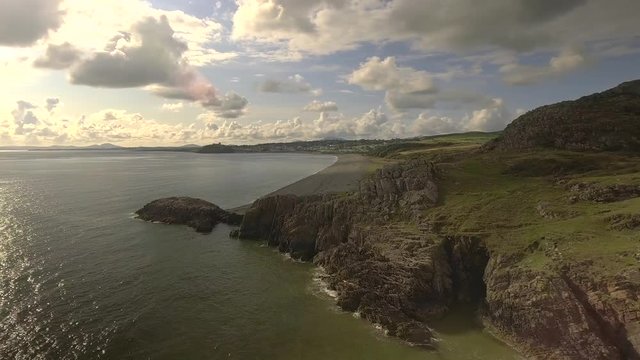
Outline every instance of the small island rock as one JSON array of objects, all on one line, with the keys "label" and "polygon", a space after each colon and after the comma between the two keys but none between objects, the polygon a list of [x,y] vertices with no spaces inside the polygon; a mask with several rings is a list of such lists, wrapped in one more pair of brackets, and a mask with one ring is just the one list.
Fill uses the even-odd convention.
[{"label": "small island rock", "polygon": [[168,224],[177,224],[186,225],[193,228],[198,232],[203,233],[210,233],[218,223],[224,223],[230,225],[239,225],[242,220],[242,216],[231,212],[226,211],[214,204],[201,199],[186,197],[171,197],[156,200],[149,203],[142,208],[136,211],[136,215],[143,220],[163,223]]}]

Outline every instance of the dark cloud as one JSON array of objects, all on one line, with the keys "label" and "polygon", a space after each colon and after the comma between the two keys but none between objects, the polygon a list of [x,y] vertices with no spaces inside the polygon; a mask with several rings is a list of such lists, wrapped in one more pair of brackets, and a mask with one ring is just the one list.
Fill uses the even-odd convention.
[{"label": "dark cloud", "polygon": [[147,18],[136,25],[134,29],[135,33],[140,36],[141,44],[137,46],[132,46],[116,48],[118,40],[131,39],[127,33],[122,33],[112,40],[106,51],[97,53],[73,67],[70,74],[72,83],[98,87],[117,88],[124,88],[139,87],[154,84],[176,84],[187,70],[181,60],[183,54],[187,49],[187,45],[173,37],[174,33],[165,15],[158,20],[154,18]]},{"label": "dark cloud", "polygon": [[50,112],[51,112],[59,105],[60,101],[58,98],[48,98],[46,101],[46,109]]},{"label": "dark cloud", "polygon": [[216,90],[210,81],[189,65],[184,56],[188,49],[187,44],[175,38],[173,30],[166,17],[162,16],[158,19],[149,17],[136,24],[131,32],[119,32],[107,45],[105,51],[95,53],[73,66],[70,72],[71,83],[97,87],[122,88],[145,87],[154,94],[163,98],[185,100],[199,102],[203,107],[216,108],[223,106],[227,100],[218,98]]},{"label": "dark cloud", "polygon": [[268,79],[258,85],[258,90],[267,93],[319,93],[321,89],[314,89],[310,83],[305,80],[303,76],[297,74],[284,79],[285,80]]},{"label": "dark cloud", "polygon": [[0,45],[11,46],[28,46],[34,43],[38,40],[48,35],[49,31],[57,29],[61,25],[63,13],[59,9],[60,0],[0,0]]},{"label": "dark cloud", "polygon": [[49,44],[45,54],[34,62],[34,66],[42,68],[47,68],[60,70],[68,68],[80,59],[81,52],[68,42],[58,45]]}]

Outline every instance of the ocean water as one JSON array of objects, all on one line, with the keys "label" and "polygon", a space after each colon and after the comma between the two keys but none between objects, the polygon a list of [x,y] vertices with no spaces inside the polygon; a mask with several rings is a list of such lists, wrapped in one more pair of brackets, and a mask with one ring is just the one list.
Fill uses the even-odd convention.
[{"label": "ocean water", "polygon": [[186,227],[145,223],[131,217],[134,211],[155,198],[178,195],[200,197],[229,208],[249,203],[258,197],[327,167],[336,159],[330,156],[289,154],[211,155],[176,153],[107,151],[103,152],[0,152],[0,359],[446,359],[517,359],[512,351],[482,331],[465,311],[434,325],[441,338],[438,352],[421,351],[385,336],[371,324],[340,311],[314,278],[314,266],[292,261],[257,242],[243,242],[228,238],[230,227],[221,224],[210,235],[201,235]]}]

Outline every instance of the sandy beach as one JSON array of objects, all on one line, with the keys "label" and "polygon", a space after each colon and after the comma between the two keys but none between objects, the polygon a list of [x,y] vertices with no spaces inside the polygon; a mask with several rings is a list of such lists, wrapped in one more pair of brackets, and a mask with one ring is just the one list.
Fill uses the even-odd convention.
[{"label": "sandy beach", "polygon": [[[334,164],[314,174],[264,196],[280,195],[291,194],[301,196],[334,192],[357,191],[359,180],[364,176],[370,173],[382,164],[380,160],[357,154],[342,154],[336,155],[338,159]],[[230,210],[239,213],[244,213],[252,204],[249,204]]]}]

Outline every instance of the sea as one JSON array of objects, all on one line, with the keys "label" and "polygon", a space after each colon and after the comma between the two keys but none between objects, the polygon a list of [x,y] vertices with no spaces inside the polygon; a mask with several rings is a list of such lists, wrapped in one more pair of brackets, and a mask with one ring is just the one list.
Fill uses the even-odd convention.
[{"label": "sea", "polygon": [[240,241],[228,237],[231,227],[219,224],[210,235],[200,235],[188,227],[147,223],[134,218],[134,212],[148,202],[166,196],[189,196],[203,198],[225,208],[235,208],[323,169],[337,161],[334,156],[298,154],[200,154],[181,152],[139,152],[114,150],[110,151],[0,151],[0,359],[280,359],[284,360],[357,359],[426,359],[519,359],[516,353],[482,329],[471,312],[464,309],[432,324],[440,340],[437,352],[413,348],[384,334],[382,330],[352,314],[340,311],[317,275],[318,271],[312,264],[296,262],[257,241]]}]

